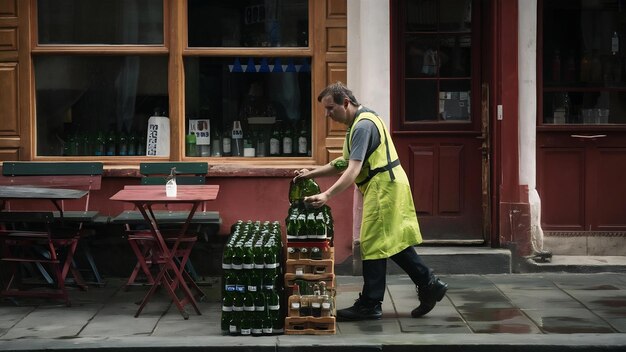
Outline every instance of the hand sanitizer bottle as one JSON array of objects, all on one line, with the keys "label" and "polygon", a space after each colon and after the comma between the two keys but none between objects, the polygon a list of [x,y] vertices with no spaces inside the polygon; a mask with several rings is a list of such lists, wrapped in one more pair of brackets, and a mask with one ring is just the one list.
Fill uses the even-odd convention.
[{"label": "hand sanitizer bottle", "polygon": [[171,170],[170,174],[167,178],[166,185],[166,196],[169,197],[176,197],[177,195],[177,185],[175,175],[176,169],[174,166]]}]

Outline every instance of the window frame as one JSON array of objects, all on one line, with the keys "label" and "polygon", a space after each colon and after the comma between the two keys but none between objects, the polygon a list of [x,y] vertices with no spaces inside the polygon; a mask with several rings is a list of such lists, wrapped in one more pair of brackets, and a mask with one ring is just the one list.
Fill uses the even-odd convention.
[{"label": "window frame", "polygon": [[[163,44],[136,44],[96,45],[74,44],[38,44],[37,0],[30,0],[29,15],[30,21],[29,30],[31,30],[29,55],[31,78],[34,83],[30,85],[31,105],[36,105],[33,57],[41,55],[77,55],[81,56],[134,55],[168,55],[168,92],[170,127],[170,157],[150,157],[151,160],[196,160],[200,157],[189,157],[185,156],[185,134],[186,130],[185,95],[184,78],[184,58],[189,57],[225,57],[229,56],[245,58],[250,57],[308,57],[311,63],[311,91],[315,93],[315,89],[319,84],[319,75],[324,73],[314,65],[319,65],[322,48],[316,48],[322,41],[315,38],[321,34],[314,30],[315,16],[323,15],[319,10],[324,4],[316,4],[316,0],[308,0],[308,47],[190,47],[188,42],[187,19],[188,1],[163,0]],[[318,144],[324,141],[325,121],[318,119],[315,94],[311,95],[311,156],[246,158],[240,157],[201,157],[215,164],[231,164],[288,165],[299,164],[314,165],[325,160],[327,156],[320,152],[324,146]],[[30,154],[32,160],[90,160],[95,156],[45,156],[37,155],[36,109],[33,108],[30,119]],[[106,156],[101,158],[109,164],[127,164],[145,160],[145,156]]]}]

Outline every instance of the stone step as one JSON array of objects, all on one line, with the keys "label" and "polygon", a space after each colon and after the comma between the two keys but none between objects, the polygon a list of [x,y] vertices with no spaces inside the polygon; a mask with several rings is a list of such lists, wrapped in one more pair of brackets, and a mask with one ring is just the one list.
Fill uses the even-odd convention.
[{"label": "stone step", "polygon": [[556,272],[575,273],[625,272],[626,272],[626,256],[600,256],[578,255],[553,255],[550,261],[546,262],[542,262],[531,259],[525,260],[520,266],[520,271],[531,273],[539,273],[543,272],[550,273]]},{"label": "stone step", "polygon": [[[418,253],[426,265],[433,269],[437,275],[467,274],[506,274],[512,272],[512,261],[510,249],[496,249],[487,247],[465,246],[442,246],[422,245],[414,247],[417,253]],[[335,268],[338,274],[345,275],[361,275],[361,264],[360,257],[357,253],[353,259],[351,268],[344,265]],[[389,260],[387,266],[387,271],[389,275],[400,274],[404,274],[404,271],[391,260]]]}]

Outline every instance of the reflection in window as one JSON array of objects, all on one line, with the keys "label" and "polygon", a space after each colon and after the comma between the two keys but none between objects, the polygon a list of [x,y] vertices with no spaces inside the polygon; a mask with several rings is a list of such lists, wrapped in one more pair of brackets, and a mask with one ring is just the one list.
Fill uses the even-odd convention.
[{"label": "reflection in window", "polygon": [[230,58],[187,57],[185,61],[187,132],[197,132],[198,124],[209,126],[210,141],[205,139],[200,145],[197,138],[207,135],[196,133],[196,148],[188,146],[185,154],[189,156],[238,156],[245,157],[311,156],[311,71],[309,58]]},{"label": "reflection in window", "polygon": [[471,32],[472,0],[406,0],[406,18],[403,36],[404,42],[404,71],[405,87],[404,92],[405,122],[471,122],[471,107],[472,57],[472,36]]},{"label": "reflection in window", "polygon": [[38,30],[39,44],[163,44],[163,0],[111,0],[107,1],[95,0],[37,0]]},{"label": "reflection in window", "polygon": [[149,117],[155,113],[164,114],[168,111],[167,80],[167,57],[112,56],[102,57],[80,56],[42,56],[34,58],[35,73],[37,118],[37,154],[41,156],[80,155],[146,155],[145,148],[147,122]]},{"label": "reflection in window", "polygon": [[541,48],[543,64],[542,76],[543,80],[543,124],[582,124],[589,125],[626,123],[626,102],[624,98],[626,91],[626,58],[623,38],[626,38],[626,7],[623,0],[614,0],[599,1],[585,0],[576,2],[560,0],[543,2],[543,48]]},{"label": "reflection in window", "polygon": [[190,47],[308,47],[308,0],[240,0],[220,1],[188,0],[188,33]]}]

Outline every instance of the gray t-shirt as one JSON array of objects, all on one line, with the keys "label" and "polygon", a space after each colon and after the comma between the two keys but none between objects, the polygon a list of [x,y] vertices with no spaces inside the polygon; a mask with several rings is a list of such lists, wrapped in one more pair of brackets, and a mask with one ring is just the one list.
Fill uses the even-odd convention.
[{"label": "gray t-shirt", "polygon": [[352,126],[353,130],[352,138],[350,142],[350,152],[349,159],[352,160],[365,161],[374,151],[380,144],[380,137],[379,132],[374,122],[368,119],[362,119]]}]

